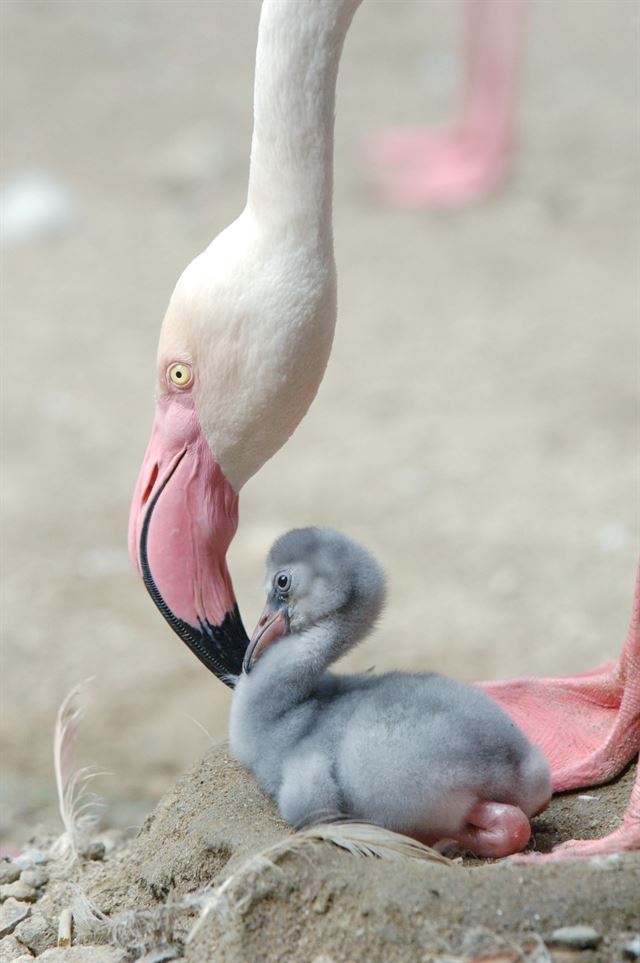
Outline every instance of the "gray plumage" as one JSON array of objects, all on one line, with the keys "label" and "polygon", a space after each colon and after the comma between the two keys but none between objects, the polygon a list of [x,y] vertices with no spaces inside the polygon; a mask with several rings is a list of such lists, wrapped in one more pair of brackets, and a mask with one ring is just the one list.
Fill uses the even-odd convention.
[{"label": "gray plumage", "polygon": [[254,773],[262,788],[275,799],[284,818],[294,826],[341,813],[426,839],[455,838],[470,808],[480,799],[518,806],[528,817],[541,809],[550,797],[550,774],[545,759],[497,704],[480,690],[433,673],[398,673],[337,676],[326,668],[368,634],[381,611],[385,595],[385,577],[378,564],[367,551],[337,531],[313,528],[290,531],[276,542],[268,555],[266,585],[268,600],[265,612],[285,612],[289,630],[262,651],[240,676],[234,692],[230,722],[231,753]]}]

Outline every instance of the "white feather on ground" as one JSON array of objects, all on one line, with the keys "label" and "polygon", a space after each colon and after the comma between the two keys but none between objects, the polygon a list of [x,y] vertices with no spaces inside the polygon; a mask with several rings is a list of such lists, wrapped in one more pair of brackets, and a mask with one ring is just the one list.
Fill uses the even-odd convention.
[{"label": "white feather on ground", "polygon": [[175,924],[182,915],[199,911],[199,916],[188,935],[187,943],[193,938],[205,919],[213,912],[222,915],[238,909],[260,889],[264,872],[278,870],[277,862],[289,854],[306,854],[312,848],[325,843],[336,846],[355,856],[395,860],[407,859],[434,862],[450,866],[457,865],[436,851],[412,839],[371,824],[342,821],[306,828],[251,856],[218,887],[207,886],[174,900],[170,899],[156,908],[140,910],[126,910],[109,917],[77,886],[73,907],[74,928],[81,939],[100,937],[131,952],[144,953],[171,942]]},{"label": "white feather on ground", "polygon": [[152,909],[128,909],[107,917],[79,886],[75,886],[75,896],[72,906],[74,930],[81,941],[98,939],[107,943],[124,949],[137,957],[172,942],[175,924],[181,915],[199,905],[192,896],[187,896],[179,900],[166,902]]},{"label": "white feather on ground", "polygon": [[413,839],[373,824],[346,820],[341,820],[308,827],[257,853],[245,862],[220,885],[213,890],[202,894],[200,915],[187,937],[187,943],[194,938],[205,919],[213,912],[223,915],[233,908],[238,909],[251,895],[252,887],[263,871],[277,868],[277,861],[290,854],[301,853],[320,843],[329,843],[348,852],[352,855],[390,860],[415,860],[440,863],[444,865],[455,866],[454,862],[435,850]]},{"label": "white feather on ground", "polygon": [[84,711],[77,703],[78,695],[90,679],[71,689],[59,708],[55,725],[53,754],[59,809],[64,831],[52,846],[52,855],[72,863],[90,841],[97,826],[102,803],[94,793],[87,793],[87,785],[90,780],[101,774],[93,766],[74,770],[75,742]]}]

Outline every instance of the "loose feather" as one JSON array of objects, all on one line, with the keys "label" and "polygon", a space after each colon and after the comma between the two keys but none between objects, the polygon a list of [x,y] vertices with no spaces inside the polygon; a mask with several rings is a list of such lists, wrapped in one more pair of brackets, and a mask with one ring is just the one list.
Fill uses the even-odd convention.
[{"label": "loose feather", "polygon": [[183,917],[200,908],[204,896],[210,892],[207,888],[161,904],[150,909],[126,909],[108,917],[79,886],[74,885],[75,895],[72,908],[75,932],[82,941],[105,942],[123,949],[137,958],[144,954],[150,954],[173,943],[176,924],[181,923],[180,930],[184,931]]},{"label": "loose feather", "polygon": [[74,887],[76,894],[73,904],[73,915],[76,931],[84,938],[99,938],[139,954],[171,942],[177,921],[198,910],[200,914],[188,935],[187,942],[193,939],[204,921],[213,912],[222,915],[241,908],[260,889],[265,871],[279,869],[277,862],[291,853],[306,855],[321,843],[329,843],[357,856],[396,860],[414,859],[452,866],[457,865],[436,851],[412,839],[374,825],[352,821],[337,821],[329,824],[319,824],[302,830],[251,856],[217,888],[207,886],[151,909],[122,911],[111,917],[104,914],[78,886]]},{"label": "loose feather", "polygon": [[201,897],[202,907],[200,915],[187,937],[187,943],[194,938],[205,920],[213,912],[224,914],[232,906],[237,908],[250,897],[252,883],[264,870],[277,868],[278,861],[289,854],[306,853],[310,848],[322,843],[329,843],[355,856],[392,860],[417,860],[452,866],[458,865],[434,849],[403,835],[372,824],[347,820],[338,821],[310,826],[259,852],[246,861],[219,886]]},{"label": "loose feather", "polygon": [[89,841],[97,825],[102,804],[95,794],[87,792],[87,783],[100,773],[93,767],[84,767],[74,771],[75,746],[78,730],[84,711],[77,703],[79,693],[90,679],[72,689],[60,706],[57,716],[54,735],[53,757],[59,808],[64,831],[52,846],[52,854],[72,863]]},{"label": "loose feather", "polygon": [[289,848],[285,848],[283,855],[293,847],[292,843],[302,838],[302,842],[325,841],[354,855],[392,860],[413,859],[440,863],[444,865],[455,865],[452,861],[436,850],[421,843],[417,840],[370,823],[346,820],[338,821],[311,826],[297,833],[283,844],[289,843]]}]

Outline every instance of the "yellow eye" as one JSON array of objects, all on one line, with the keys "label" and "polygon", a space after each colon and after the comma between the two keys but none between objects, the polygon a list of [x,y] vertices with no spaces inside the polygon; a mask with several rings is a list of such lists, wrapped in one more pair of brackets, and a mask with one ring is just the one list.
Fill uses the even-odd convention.
[{"label": "yellow eye", "polygon": [[170,364],[168,371],[168,376],[171,382],[178,387],[183,388],[188,387],[191,383],[193,379],[193,374],[190,365],[182,362]]}]

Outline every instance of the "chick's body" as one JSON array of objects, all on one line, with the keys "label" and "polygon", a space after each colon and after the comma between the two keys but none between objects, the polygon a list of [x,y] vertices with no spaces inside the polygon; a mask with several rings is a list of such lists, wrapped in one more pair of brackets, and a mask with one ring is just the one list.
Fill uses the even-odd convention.
[{"label": "chick's body", "polygon": [[[240,677],[235,689],[230,722],[231,752],[254,773],[263,789],[275,799],[284,818],[295,825],[340,814],[366,820],[433,842],[441,838],[458,838],[475,803],[485,800],[518,808],[528,817],[543,808],[551,794],[547,761],[499,706],[478,689],[434,673],[399,673],[339,676],[326,671],[328,665],[368,633],[380,610],[384,596],[384,576],[370,555],[338,532],[312,529],[288,533],[273,548],[268,560],[269,614],[286,606],[288,630],[268,643]],[[275,581],[286,576],[290,584],[283,593]],[[256,631],[253,645],[260,647],[261,630]]]}]

